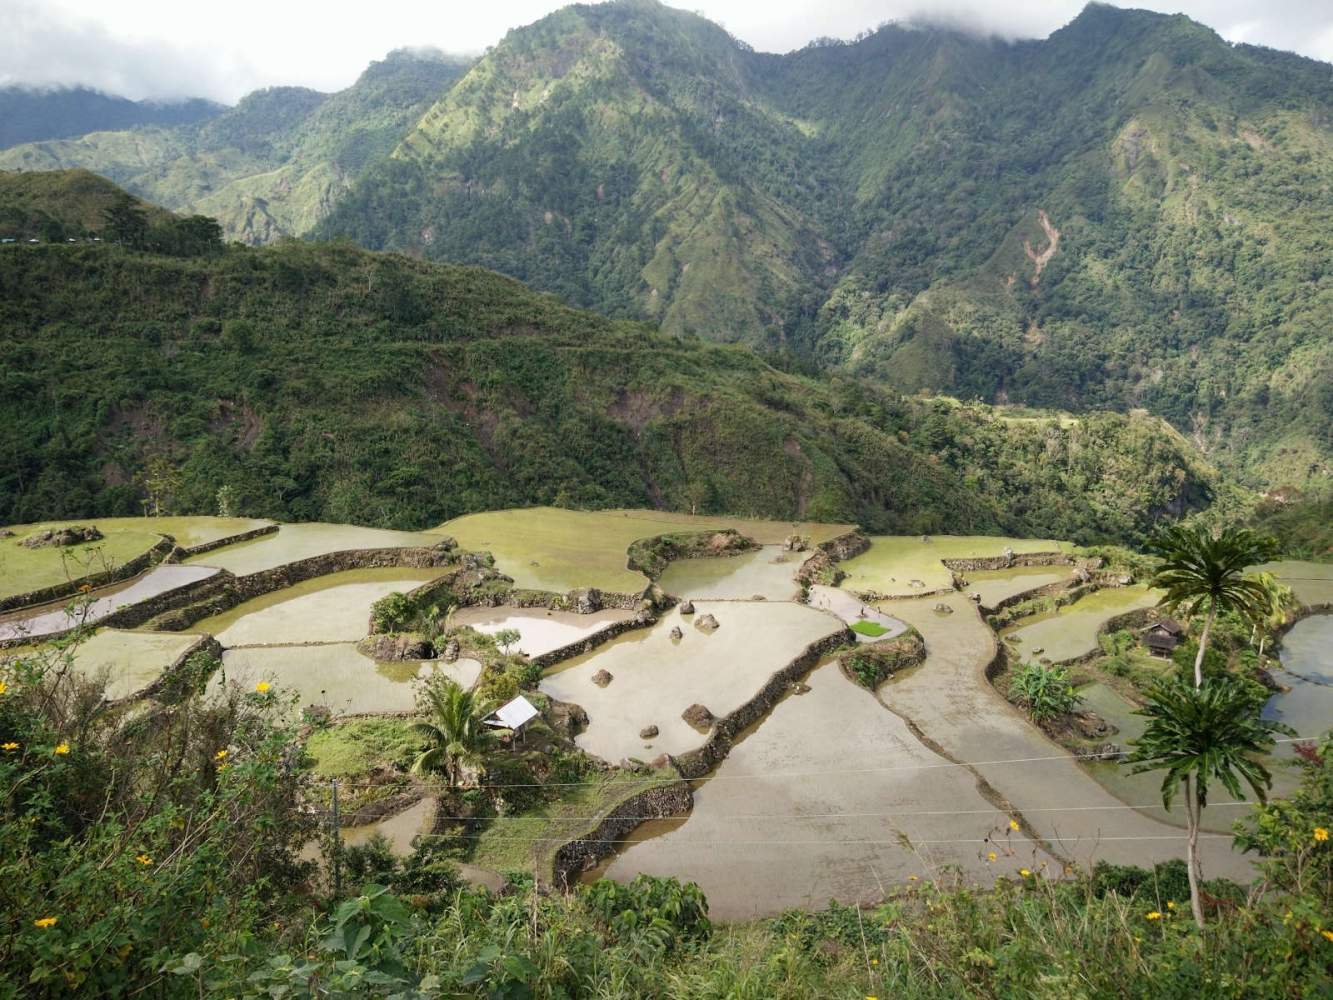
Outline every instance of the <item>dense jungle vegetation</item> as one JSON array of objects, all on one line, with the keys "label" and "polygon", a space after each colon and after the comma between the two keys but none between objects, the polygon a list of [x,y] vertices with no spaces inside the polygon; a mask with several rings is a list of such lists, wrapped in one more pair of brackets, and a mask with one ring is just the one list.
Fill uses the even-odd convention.
[{"label": "dense jungle vegetation", "polygon": [[1153,417],[1094,414],[1076,420],[904,397],[840,377],[819,381],[773,368],[752,352],[578,311],[491,272],[368,252],[348,245],[291,242],[263,249],[187,243],[175,254],[104,244],[9,246],[0,269],[0,425],[0,521],[140,512],[149,465],[171,511],[212,513],[224,487],[233,511],[255,516],[421,527],[472,510],[547,503],[570,506],[664,506],[671,509],[859,522],[876,531],[991,532],[1087,540],[1138,538],[1161,513],[1182,513],[1207,502],[1219,480],[1188,442]]},{"label": "dense jungle vegetation", "polygon": [[785,56],[755,52],[706,19],[645,0],[567,7],[508,35],[476,62],[396,52],[339,95],[275,87],[199,124],[105,132],[0,151],[0,168],[88,167],[173,210],[218,217],[228,238],[261,243],[287,235],[347,235],[363,245],[492,268],[609,316],[652,320],[666,332],[789,351],[807,365],[868,375],[893,388],[1081,411],[1147,409],[1193,437],[1214,461],[1259,486],[1323,483],[1333,457],[1333,356],[1324,321],[1333,298],[1329,232],[1333,230],[1333,81],[1326,64],[1226,40],[1191,19],[1093,4],[1046,40],[1007,43],[942,29],[889,25],[850,42],[818,42]]}]

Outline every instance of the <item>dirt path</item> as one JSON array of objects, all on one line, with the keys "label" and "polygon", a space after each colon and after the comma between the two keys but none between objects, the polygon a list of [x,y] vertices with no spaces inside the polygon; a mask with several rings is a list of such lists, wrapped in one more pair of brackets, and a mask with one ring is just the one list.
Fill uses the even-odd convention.
[{"label": "dirt path", "polygon": [[[1086,866],[1098,860],[1147,866],[1184,855],[1184,831],[1152,820],[1116,799],[1083,770],[1076,760],[1044,735],[996,692],[983,673],[994,653],[996,639],[966,595],[888,601],[877,605],[883,610],[914,625],[925,637],[928,660],[919,668],[886,682],[877,692],[884,703],[910,723],[928,743],[957,762],[1020,761],[1025,763],[974,763],[971,769],[1022,816],[1026,827],[1053,847],[1056,853]],[[1230,837],[1201,840],[1205,874],[1247,881],[1254,875],[1250,861],[1232,849]],[[954,611],[942,616],[932,609],[942,602]]]}]

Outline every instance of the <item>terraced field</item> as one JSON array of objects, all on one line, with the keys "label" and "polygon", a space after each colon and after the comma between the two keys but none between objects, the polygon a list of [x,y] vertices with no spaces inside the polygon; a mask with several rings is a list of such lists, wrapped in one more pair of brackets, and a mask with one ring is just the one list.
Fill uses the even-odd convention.
[{"label": "terraced field", "polygon": [[[1059,541],[974,537],[877,537],[867,552],[840,565],[848,575],[839,587],[799,587],[795,575],[809,554],[787,552],[779,543],[797,533],[817,544],[848,532],[852,526],[760,522],[633,511],[582,512],[537,508],[468,515],[428,532],[398,532],[329,524],[282,525],[273,533],[208,551],[88,594],[94,619],[146,600],[181,605],[196,585],[221,595],[218,612],[171,633],[101,629],[75,649],[74,667],[82,675],[106,680],[111,698],[139,692],[208,635],[224,650],[208,691],[265,684],[294,709],[325,707],[333,717],[414,713],[419,680],[440,672],[472,688],[489,668],[470,656],[377,663],[360,651],[373,601],[438,578],[448,567],[351,569],[288,585],[285,573],[253,575],[314,556],[351,550],[434,546],[448,533],[466,549],[492,551],[498,567],[521,587],[554,592],[523,598],[552,607],[507,607],[502,593],[485,592],[482,606],[458,608],[447,623],[489,634],[516,628],[515,652],[538,657],[591,638],[636,613],[616,608],[575,615],[558,595],[583,587],[638,596],[649,580],[627,566],[627,549],[635,540],[669,532],[735,528],[763,545],[739,556],[682,560],[669,564],[658,581],[666,592],[695,603],[692,614],[662,606],[656,620],[547,668],[531,698],[575,704],[587,716],[574,745],[609,765],[684,754],[708,743],[715,721],[747,705],[747,729],[719,751],[725,755],[696,787],[692,811],[641,825],[595,873],[624,879],[642,871],[697,880],[707,892],[715,917],[732,919],[827,903],[871,901],[895,883],[951,870],[982,882],[1023,869],[1056,876],[1065,862],[1144,864],[1181,855],[1179,818],[1161,811],[1153,778],[1131,776],[1115,764],[1078,762],[1010,706],[986,678],[1000,641],[977,610],[1035,589],[1072,581],[1068,564],[965,571],[967,591],[957,591],[945,560],[1070,551]],[[550,866],[559,845],[588,835],[602,817],[645,784],[675,774],[661,760],[650,777],[615,767],[530,811],[495,818],[475,839],[470,877],[494,883],[498,868]],[[1158,596],[1140,585],[1099,590],[1054,613],[1020,621],[1007,636],[1016,659],[1068,660],[1092,651],[1108,618],[1153,605]],[[1306,734],[1332,723],[1329,617],[1304,621],[1287,635],[1282,652],[1290,694],[1275,696],[1268,709]],[[798,684],[768,682],[812,646],[850,627],[862,628],[859,645],[892,639],[912,627],[925,639],[925,660],[867,691],[829,654]],[[123,553],[140,553],[169,533],[179,544],[209,545],[266,523],[202,518],[97,520]],[[342,832],[349,844],[382,833],[400,853],[433,824],[435,799],[428,797],[394,815]],[[1223,836],[1235,810],[1219,797],[1203,845],[1207,873],[1245,879],[1252,869]],[[76,623],[54,604],[13,611],[0,621],[0,638],[58,632]],[[1104,684],[1084,689],[1086,703],[1131,739],[1140,723],[1130,702]],[[1325,570],[1294,563],[1271,567],[1308,602],[1318,599]],[[237,604],[231,574],[276,590]],[[681,716],[700,705],[710,716],[692,723]],[[867,592],[902,595],[870,603],[856,595]]]}]

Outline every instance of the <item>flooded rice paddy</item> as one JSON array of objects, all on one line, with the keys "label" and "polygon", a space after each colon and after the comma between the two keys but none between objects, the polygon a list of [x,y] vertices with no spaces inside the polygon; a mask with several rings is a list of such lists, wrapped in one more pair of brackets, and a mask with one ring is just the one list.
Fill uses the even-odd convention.
[{"label": "flooded rice paddy", "polygon": [[590,586],[614,592],[639,593],[649,584],[646,576],[627,567],[627,549],[636,540],[667,533],[732,527],[762,544],[778,544],[790,533],[809,535],[818,543],[846,532],[850,526],[703,517],[652,511],[575,511],[544,507],[476,513],[455,519],[433,530],[455,537],[464,549],[492,552],[498,568],[513,578],[519,587],[560,592]]},{"label": "flooded rice paddy", "polygon": [[199,641],[199,636],[174,633],[149,633],[102,629],[76,648],[73,658],[73,669],[88,679],[106,682],[106,698],[114,700],[135,694],[157,680],[160,674]]},{"label": "flooded rice paddy", "polygon": [[371,604],[394,591],[405,592],[437,578],[441,572],[439,568],[413,569],[388,567],[355,570],[318,577],[248,601],[224,613],[198,622],[190,631],[213,634],[224,647],[271,644],[294,645],[305,643],[354,642],[368,635]]},{"label": "flooded rice paddy", "polygon": [[304,523],[300,524],[283,524],[276,533],[207,552],[186,561],[191,564],[213,566],[240,576],[274,568],[283,564],[328,553],[358,549],[433,546],[441,540],[438,535],[323,523]]},{"label": "flooded rice paddy", "polygon": [[1016,554],[1063,551],[1069,549],[1068,543],[1039,539],[1020,539],[986,536],[935,536],[889,536],[875,536],[868,551],[839,565],[847,575],[841,586],[853,592],[870,592],[893,596],[912,596],[952,589],[952,574],[940,560],[998,556],[1008,547]]},{"label": "flooded rice paddy", "polygon": [[[1182,831],[1141,814],[1100,786],[1072,756],[1046,737],[1000,695],[984,676],[995,650],[995,637],[970,600],[960,593],[948,597],[884,602],[879,607],[917,627],[927,643],[927,661],[886,681],[877,692],[884,703],[917,726],[925,739],[955,761],[965,762],[1024,817],[1030,828],[1063,855],[1087,867],[1097,860],[1143,865],[1180,856],[1184,846]],[[1251,875],[1250,862],[1230,849],[1230,838],[1200,841],[1206,870],[1212,874],[1245,879]],[[936,615],[933,607],[942,601],[954,610],[949,616]]]},{"label": "flooded rice paddy", "polygon": [[1136,585],[1096,591],[1053,612],[1027,619],[1019,627],[1007,630],[1003,634],[1016,659],[1036,661],[1044,658],[1057,663],[1075,659],[1098,649],[1098,632],[1109,619],[1131,611],[1155,606],[1161,594],[1142,585]]},{"label": "flooded rice paddy", "polygon": [[1307,561],[1288,560],[1264,564],[1254,569],[1272,573],[1278,580],[1291,588],[1296,599],[1306,606],[1333,604],[1333,563],[1316,563]]},{"label": "flooded rice paddy", "polygon": [[243,690],[252,690],[258,681],[266,681],[285,692],[296,692],[298,709],[311,705],[322,706],[337,714],[392,713],[413,711],[418,679],[439,672],[470,688],[480,675],[481,665],[477,660],[461,659],[454,663],[434,661],[379,663],[361,654],[351,642],[310,646],[271,646],[228,649],[224,652],[221,670],[212,678],[210,689],[215,691],[222,682],[238,684]]},{"label": "flooded rice paddy", "polygon": [[808,554],[787,552],[780,545],[767,545],[752,551],[734,556],[677,560],[668,565],[658,582],[666,593],[693,600],[747,600],[757,598],[773,601],[790,601],[798,597],[800,588],[793,577]]},{"label": "flooded rice paddy", "polygon": [[162,564],[129,581],[93,591],[73,605],[73,599],[9,615],[0,624],[0,640],[25,637],[40,638],[65,632],[81,624],[95,624],[122,608],[192,585],[215,575],[219,571],[210,567]]},{"label": "flooded rice paddy", "polygon": [[1051,585],[1072,579],[1072,567],[1059,565],[1045,566],[1021,566],[997,570],[970,571],[964,574],[967,584],[966,593],[980,595],[980,605],[984,608],[994,608],[1002,601]]},{"label": "flooded rice paddy", "polygon": [[345,846],[362,846],[377,834],[385,837],[394,853],[403,856],[411,854],[413,849],[413,841],[417,836],[430,833],[433,826],[438,800],[431,798],[424,798],[402,811],[370,824],[342,828],[340,834]]},{"label": "flooded rice paddy", "polygon": [[[1005,813],[981,795],[970,772],[950,766],[913,736],[904,722],[842,675],[836,662],[826,662],[810,674],[808,693],[786,697],[757,728],[735,745],[713,776],[699,786],[689,818],[665,821],[642,831],[604,869],[606,876],[627,881],[640,871],[698,881],[708,897],[710,914],[725,921],[771,915],[790,907],[821,908],[834,898],[845,904],[876,901],[911,877],[931,878],[948,865],[979,881],[1049,862],[1058,871],[1053,859],[1021,835],[1008,833]],[[991,849],[997,850],[997,862],[986,860]],[[983,842],[997,836],[996,847]]]},{"label": "flooded rice paddy", "polygon": [[634,612],[615,609],[609,609],[585,615],[568,612],[535,609],[471,607],[457,611],[452,620],[455,625],[465,625],[485,634],[492,635],[503,629],[516,629],[521,637],[511,651],[521,652],[531,657],[539,656],[589,637],[613,624],[633,617]]},{"label": "flooded rice paddy", "polygon": [[[1291,688],[1289,692],[1275,694],[1265,706],[1264,717],[1282,722],[1294,729],[1300,737],[1316,739],[1333,726],[1333,614],[1319,614],[1300,620],[1284,635],[1279,655],[1283,670],[1275,673],[1276,680]],[[1283,744],[1279,753],[1287,757],[1294,753],[1290,744]]]},{"label": "flooded rice paddy", "polygon": [[[582,705],[591,721],[576,741],[586,751],[614,763],[629,756],[648,760],[662,753],[677,755],[701,746],[707,737],[681,719],[681,712],[699,702],[720,718],[752,699],[773,673],[785,666],[812,643],[844,627],[834,616],[797,604],[772,602],[700,602],[691,617],[670,612],[649,628],[630,632],[589,653],[562,664],[542,679],[539,690],[553,698]],[[705,614],[714,615],[721,627],[709,634],[692,623]],[[599,687],[591,678],[604,669],[614,678],[606,687]],[[660,734],[650,739],[641,738],[639,732],[656,725]],[[680,640],[671,639],[670,630],[678,625],[684,633]]]}]

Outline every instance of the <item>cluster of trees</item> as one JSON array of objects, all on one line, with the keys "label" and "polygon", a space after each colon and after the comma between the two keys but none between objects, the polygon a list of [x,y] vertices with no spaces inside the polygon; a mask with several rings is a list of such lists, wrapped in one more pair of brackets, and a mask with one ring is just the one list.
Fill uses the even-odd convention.
[{"label": "cluster of trees", "polygon": [[108,240],[136,250],[149,250],[170,256],[183,257],[199,256],[220,253],[224,247],[221,228],[215,219],[200,215],[179,218],[175,217],[150,225],[148,216],[138,201],[127,194],[123,194],[105,211],[103,232]]}]

